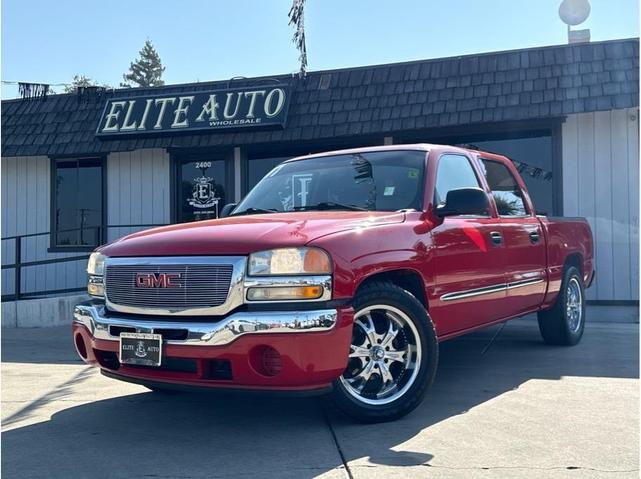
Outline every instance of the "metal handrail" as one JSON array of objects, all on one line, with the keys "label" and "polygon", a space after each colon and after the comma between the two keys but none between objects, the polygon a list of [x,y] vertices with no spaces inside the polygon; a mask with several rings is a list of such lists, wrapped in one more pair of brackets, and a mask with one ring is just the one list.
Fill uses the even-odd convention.
[{"label": "metal handrail", "polygon": [[1,270],[15,269],[14,280],[14,294],[2,295],[2,301],[11,300],[17,300],[25,297],[38,296],[43,296],[51,294],[58,294],[83,291],[85,288],[75,288],[48,290],[34,291],[23,293],[21,289],[22,269],[28,267],[42,265],[85,260],[89,259],[89,254],[46,259],[26,262],[22,262],[22,243],[24,238],[28,238],[40,236],[50,236],[54,234],[66,232],[90,230],[98,230],[98,238],[103,238],[103,231],[113,228],[143,228],[163,226],[168,226],[165,223],[161,224],[141,224],[119,225],[89,226],[65,230],[61,230],[27,234],[0,238],[1,241],[14,240],[14,262],[10,264],[1,264]]}]

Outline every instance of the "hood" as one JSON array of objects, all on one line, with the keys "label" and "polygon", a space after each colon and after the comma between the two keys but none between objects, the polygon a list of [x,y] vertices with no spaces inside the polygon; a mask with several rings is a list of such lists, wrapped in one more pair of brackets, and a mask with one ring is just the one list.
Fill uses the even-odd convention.
[{"label": "hood", "polygon": [[402,212],[318,211],[297,212],[242,216],[173,225],[147,230],[129,235],[102,247],[100,251],[108,256],[120,257],[131,256],[224,255],[246,255],[253,252],[273,248],[304,245],[323,236],[345,231],[403,222],[406,214]]}]

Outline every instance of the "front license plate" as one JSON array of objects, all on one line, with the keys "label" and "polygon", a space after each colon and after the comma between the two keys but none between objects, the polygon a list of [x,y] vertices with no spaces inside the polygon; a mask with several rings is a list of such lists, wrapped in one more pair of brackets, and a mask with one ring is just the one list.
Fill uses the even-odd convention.
[{"label": "front license plate", "polygon": [[160,334],[138,333],[130,333],[124,332],[120,334],[120,363],[127,364],[150,366],[160,366],[162,357],[162,337]]}]

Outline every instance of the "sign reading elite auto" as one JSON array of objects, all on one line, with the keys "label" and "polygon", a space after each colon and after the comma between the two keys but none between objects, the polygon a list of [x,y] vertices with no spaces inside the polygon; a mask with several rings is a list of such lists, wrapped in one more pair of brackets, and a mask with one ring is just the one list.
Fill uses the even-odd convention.
[{"label": "sign reading elite auto", "polygon": [[216,130],[234,128],[266,126],[284,126],[288,110],[290,91],[287,85],[257,87],[183,93],[173,95],[121,98],[108,99],[96,132],[96,136],[107,136],[201,130]]}]

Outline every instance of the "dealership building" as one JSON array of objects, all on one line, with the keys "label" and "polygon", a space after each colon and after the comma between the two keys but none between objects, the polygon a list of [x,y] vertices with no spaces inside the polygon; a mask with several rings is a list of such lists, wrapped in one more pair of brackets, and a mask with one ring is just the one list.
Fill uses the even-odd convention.
[{"label": "dealership building", "polygon": [[215,218],[226,203],[237,202],[276,164],[293,156],[342,148],[422,142],[469,145],[508,156],[522,173],[539,212],[550,215],[587,217],[594,233],[596,280],[588,295],[592,305],[614,307],[631,317],[638,311],[639,285],[639,40],[621,40],[565,45],[314,72],[304,76],[280,75],[144,88],[110,90],[87,88],[78,93],[2,101],[2,296],[7,300],[66,294],[84,288],[86,256],[96,245],[150,226]]}]

